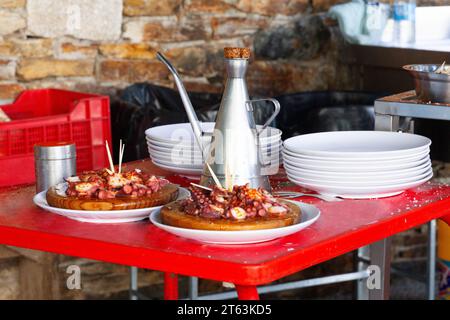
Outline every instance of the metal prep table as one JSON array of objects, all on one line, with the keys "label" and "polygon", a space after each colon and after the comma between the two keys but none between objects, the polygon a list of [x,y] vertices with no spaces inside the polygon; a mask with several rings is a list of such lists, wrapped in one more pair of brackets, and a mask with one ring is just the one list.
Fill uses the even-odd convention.
[{"label": "metal prep table", "polygon": [[[414,91],[408,91],[381,98],[375,101],[375,130],[384,131],[393,131],[414,132],[414,119],[450,120],[450,105],[438,103],[425,103],[418,101]],[[428,299],[433,300],[435,297],[435,278],[436,256],[436,221],[433,220],[428,223],[428,239],[429,237],[427,252],[428,257],[427,274],[427,291]],[[359,265],[359,269],[365,266],[364,260],[368,253],[368,247],[364,247],[358,251]]]}]

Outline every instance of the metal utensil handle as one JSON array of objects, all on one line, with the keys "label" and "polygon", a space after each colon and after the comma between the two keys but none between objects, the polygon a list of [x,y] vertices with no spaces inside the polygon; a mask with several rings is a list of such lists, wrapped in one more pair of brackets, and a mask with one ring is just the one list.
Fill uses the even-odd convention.
[{"label": "metal utensil handle", "polygon": [[164,63],[171,72],[173,74],[179,77],[179,75],[177,71],[169,61],[161,52],[157,52],[156,55],[159,60]]},{"label": "metal utensil handle", "polygon": [[337,196],[318,194],[310,194],[297,192],[287,191],[277,191],[273,193],[276,196],[278,196],[286,198],[294,198],[306,196],[318,198],[323,200],[326,201],[332,202],[337,201],[343,201],[342,199],[335,197]]},{"label": "metal utensil handle", "polygon": [[259,136],[269,125],[275,118],[278,114],[279,113],[281,108],[280,104],[276,99],[270,98],[262,98],[264,99],[260,99],[250,100],[246,101],[247,106],[250,106],[249,110],[253,111],[253,102],[269,101],[273,103],[275,108],[274,112],[272,114],[269,118],[264,124],[260,130],[257,130],[257,135]]},{"label": "metal utensil handle", "polygon": [[202,154],[202,158],[204,159],[204,152],[203,148],[202,139],[203,131],[200,125],[200,123],[193,107],[189,98],[186,90],[177,71],[174,67],[161,52],[156,52],[157,59],[161,61],[169,70],[173,76],[179,92],[184,106],[190,123],[192,127],[194,134],[196,140]]}]

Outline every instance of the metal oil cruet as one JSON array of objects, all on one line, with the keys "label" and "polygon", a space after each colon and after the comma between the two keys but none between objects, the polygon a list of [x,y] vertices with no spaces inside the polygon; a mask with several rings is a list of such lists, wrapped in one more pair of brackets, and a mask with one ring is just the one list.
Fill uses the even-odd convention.
[{"label": "metal oil cruet", "polygon": [[[203,133],[197,117],[181,80],[176,70],[161,53],[157,54],[158,59],[166,65],[173,75],[197,142],[203,152],[205,163],[200,181],[201,185],[209,186],[215,183],[207,163],[223,186],[228,186],[229,182],[234,185],[241,185],[249,183],[252,188],[261,187],[270,191],[270,185],[268,176],[264,175],[262,159],[259,140],[260,135],[274,119],[280,111],[280,105],[278,101],[272,98],[253,100],[249,99],[245,77],[248,66],[248,61],[251,51],[247,48],[225,48],[225,67],[227,74],[225,87],[212,136],[212,140],[209,152],[203,151],[202,137]],[[253,113],[254,102],[267,100],[274,104],[274,112],[262,127],[256,128]]]}]

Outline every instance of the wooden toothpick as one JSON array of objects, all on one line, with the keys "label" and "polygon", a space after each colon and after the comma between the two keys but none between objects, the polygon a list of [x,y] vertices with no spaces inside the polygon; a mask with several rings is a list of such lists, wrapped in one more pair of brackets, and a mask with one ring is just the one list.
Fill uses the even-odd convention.
[{"label": "wooden toothpick", "polygon": [[230,190],[229,189],[230,184],[229,175],[229,169],[228,164],[229,163],[225,164],[225,185],[226,189]]},{"label": "wooden toothpick", "polygon": [[219,188],[223,189],[223,188],[220,182],[217,177],[208,163],[206,163],[207,166],[211,174],[214,181]]},{"label": "wooden toothpick", "polygon": [[230,184],[229,191],[232,191],[233,190],[234,180],[234,174],[231,174],[230,177]]},{"label": "wooden toothpick", "polygon": [[124,152],[125,144],[122,143],[122,140],[120,140],[119,155],[119,167],[118,172],[121,173],[122,169],[122,164]]},{"label": "wooden toothpick", "polygon": [[124,154],[125,144],[123,144],[122,147],[121,164],[122,167],[123,162],[123,158]]},{"label": "wooden toothpick", "polygon": [[110,165],[110,168],[113,173],[115,173],[115,171],[112,158],[108,142],[106,139],[105,143],[106,141],[106,147],[109,161]]},{"label": "wooden toothpick", "polygon": [[204,186],[194,183],[191,182],[190,184],[194,186],[208,191],[212,191],[212,189],[208,187]]},{"label": "wooden toothpick", "polygon": [[225,167],[225,179],[226,189],[227,187],[228,191],[233,191],[234,177],[233,173],[230,173],[230,169],[228,163],[227,163]]},{"label": "wooden toothpick", "polygon": [[119,161],[118,172],[120,175],[121,171],[121,162],[122,146],[122,139],[120,139],[119,144]]}]

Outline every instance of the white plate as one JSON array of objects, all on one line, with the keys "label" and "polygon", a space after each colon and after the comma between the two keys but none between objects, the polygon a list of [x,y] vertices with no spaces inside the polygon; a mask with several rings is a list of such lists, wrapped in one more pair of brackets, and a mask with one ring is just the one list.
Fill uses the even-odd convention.
[{"label": "white plate", "polygon": [[[191,150],[184,149],[180,149],[176,150],[167,149],[167,151],[160,151],[149,145],[148,150],[150,157],[166,162],[170,161],[175,163],[189,163],[198,164],[202,163],[202,158],[200,153],[194,152]],[[268,159],[275,160],[281,160],[281,150],[276,148],[272,149],[262,149],[261,154],[264,161]]]},{"label": "white plate", "polygon": [[[158,147],[162,147],[166,148],[171,149],[175,147],[179,147],[193,149],[197,151],[199,151],[199,149],[195,140],[189,140],[181,142],[175,141],[168,143],[170,142],[162,142],[157,140],[153,140],[146,137],[146,139],[147,143]],[[203,144],[203,148],[209,148],[210,142],[211,144],[211,140],[209,137],[208,139],[204,139]]]},{"label": "white plate", "polygon": [[[194,167],[192,168],[203,166],[204,162],[201,158],[191,157],[185,156],[187,157],[179,157],[149,150],[150,157],[154,160],[166,165],[170,165],[186,167]],[[269,161],[271,162],[275,162],[281,163],[281,158],[279,153],[271,154],[272,155],[262,153],[262,159],[264,163]]]},{"label": "white plate", "polygon": [[184,159],[190,159],[201,160],[202,158],[200,152],[194,152],[187,150],[176,150],[172,151],[172,150],[165,152],[167,151],[161,151],[157,150],[152,147],[149,146],[148,149],[149,155],[154,155],[167,158],[173,156],[177,158]]},{"label": "white plate", "polygon": [[380,179],[382,180],[393,179],[401,179],[419,175],[427,171],[431,168],[431,163],[428,162],[418,167],[393,171],[360,172],[352,172],[348,173],[338,172],[326,172],[316,171],[305,169],[300,169],[290,166],[285,163],[284,166],[287,173],[293,176],[304,177],[304,178],[315,179],[335,180],[346,181],[376,180]]},{"label": "white plate", "polygon": [[159,164],[164,165],[169,167],[182,168],[193,169],[202,170],[203,168],[203,164],[176,164],[171,161],[166,161],[154,158],[152,158],[152,161],[156,162]]},{"label": "white plate", "polygon": [[312,156],[324,157],[347,158],[367,157],[372,156],[379,158],[388,158],[415,154],[428,148],[431,144],[431,140],[423,136],[405,133],[377,131],[337,131],[335,132],[326,132],[302,135],[290,138],[284,141],[285,148],[292,152]]},{"label": "white plate", "polygon": [[161,221],[160,210],[155,211],[150,214],[150,221],[156,226],[168,232],[176,235],[182,237],[203,242],[218,244],[246,244],[263,242],[290,235],[306,228],[316,221],[320,215],[320,210],[314,206],[295,201],[289,201],[299,206],[302,212],[300,223],[285,227],[261,230],[226,231],[219,231],[201,230],[182,228],[165,225]]},{"label": "white plate", "polygon": [[[169,148],[172,148],[176,146],[180,146],[193,148],[198,149],[196,140],[190,140],[172,141],[170,142],[155,140],[147,136],[146,139],[147,142],[157,146]],[[261,138],[260,142],[262,147],[266,147],[269,145],[276,144],[280,144],[282,143],[281,139],[281,135],[280,137],[276,137],[268,139]],[[211,138],[209,137],[205,137],[207,138],[203,138],[203,148],[208,147],[210,147],[209,146],[211,142]]]},{"label": "white plate", "polygon": [[200,152],[188,151],[182,150],[178,150],[181,152],[172,152],[172,149],[168,149],[168,151],[161,151],[157,150],[152,147],[148,146],[149,155],[150,154],[154,154],[156,155],[165,157],[173,155],[179,158],[201,158],[201,156]]},{"label": "white plate", "polygon": [[291,173],[287,172],[287,175],[293,179],[307,183],[323,185],[329,185],[347,187],[364,187],[383,186],[390,185],[407,183],[411,182],[418,181],[428,176],[433,172],[431,167],[426,171],[419,175],[411,176],[407,178],[395,179],[384,179],[373,177],[372,179],[368,178],[365,180],[356,181],[354,180],[333,180],[321,178],[313,179],[308,178],[301,176],[297,176]]},{"label": "white plate", "polygon": [[[163,157],[152,155],[149,157],[154,161],[166,166],[170,166],[174,167],[183,168],[202,169],[204,164],[203,160],[195,159],[187,159],[175,158]],[[276,155],[272,156],[268,156],[262,155],[262,163],[266,164],[267,163],[274,163],[281,164],[282,158]]]},{"label": "white plate", "polygon": [[392,165],[384,165],[383,162],[376,163],[364,166],[351,166],[341,167],[334,165],[312,165],[289,161],[283,157],[283,163],[295,168],[308,169],[317,171],[344,172],[371,172],[391,170],[394,171],[402,169],[414,168],[416,167],[430,162],[430,158],[431,157],[427,156],[420,160],[409,162],[402,162],[398,164]]},{"label": "white plate", "polygon": [[[194,136],[191,124],[189,123],[178,123],[174,124],[164,125],[150,128],[145,131],[145,135],[152,140],[155,140],[168,143],[179,140],[187,140],[194,141]],[[203,132],[212,132],[214,128],[215,122],[199,122],[201,128]],[[204,135],[205,139],[209,139],[209,137]]]},{"label": "white plate", "polygon": [[150,156],[151,159],[160,163],[161,164],[168,166],[197,169],[203,168],[203,162],[204,161],[200,160],[176,159],[164,158],[157,156]]},{"label": "white plate", "polygon": [[195,169],[183,167],[178,167],[170,165],[163,164],[158,161],[152,159],[152,162],[157,166],[172,172],[192,177],[201,175],[203,170],[201,169]]},{"label": "white plate", "polygon": [[316,160],[306,159],[298,157],[294,157],[285,152],[283,154],[285,160],[300,165],[328,166],[339,168],[345,168],[352,167],[350,168],[371,166],[380,165],[387,166],[387,167],[416,161],[420,160],[428,156],[428,152],[416,154],[404,158],[398,159],[390,159],[374,161],[357,160],[349,161],[338,161],[323,159],[325,160]]},{"label": "white plate", "polygon": [[176,165],[189,166],[199,166],[203,165],[203,160],[200,158],[189,158],[185,157],[183,158],[174,156],[166,155],[163,156],[155,154],[156,153],[151,152],[150,155],[151,158],[157,160],[155,161],[160,161],[163,163],[168,163]]},{"label": "white plate", "polygon": [[423,157],[428,154],[429,154],[430,150],[429,148],[415,154],[398,157],[388,158],[382,158],[380,159],[376,157],[366,158],[343,158],[321,157],[317,157],[309,156],[301,154],[294,153],[284,148],[283,151],[284,154],[293,160],[319,161],[320,162],[327,161],[331,161],[335,163],[363,163],[361,162],[368,163],[373,163],[383,161],[394,161],[409,160],[413,157],[418,157],[422,156]]},{"label": "white plate", "polygon": [[[190,179],[197,180],[201,175],[203,171],[203,167],[200,168],[187,165],[185,166],[178,166],[171,164],[163,163],[155,159],[152,159],[152,162],[157,166],[173,173],[186,177]],[[277,160],[270,159],[270,161],[267,161],[267,165],[264,169],[265,175],[274,175],[278,173],[279,166],[280,162]]]},{"label": "white plate", "polygon": [[[173,152],[185,154],[189,154],[187,155],[194,154],[200,157],[201,153],[197,146],[195,144],[195,147],[182,145],[178,146],[170,147],[164,147],[156,145],[150,142],[147,142],[147,146],[153,150],[154,150],[168,154],[170,154]],[[209,151],[207,150],[205,149],[205,151]]]},{"label": "white plate", "polygon": [[[165,143],[170,143],[184,141],[195,141],[195,139],[192,128],[190,123],[176,123],[178,124],[173,124],[154,127],[146,130],[145,134],[147,138],[153,141],[157,141]],[[278,129],[273,127],[269,127],[260,134],[261,141],[271,140],[269,141],[275,141],[280,139],[282,132]],[[213,133],[215,123],[213,122],[205,122],[199,123],[204,133]],[[211,136],[204,136],[205,141],[209,140]],[[261,128],[261,126],[257,124],[256,128]]]},{"label": "white plate", "polygon": [[[169,153],[173,150],[177,150],[177,152],[186,152],[190,154],[192,153],[200,156],[200,150],[195,142],[188,144],[176,144],[156,143],[153,141],[147,140],[148,147],[160,152],[164,152]],[[276,150],[282,150],[282,141],[276,141],[265,144],[266,143],[261,143],[261,150],[265,151],[269,149]],[[204,145],[204,151],[208,151],[210,147],[210,143]]]},{"label": "white plate", "polygon": [[[146,208],[126,210],[93,211],[65,209],[53,207],[49,206],[46,200],[46,191],[42,191],[34,196],[33,200],[36,205],[47,211],[57,214],[79,221],[93,223],[122,223],[142,220],[147,218],[150,213],[161,208],[161,206]],[[179,187],[179,194],[177,200],[181,200],[190,196],[190,192],[186,188]]]},{"label": "white plate", "polygon": [[363,199],[370,198],[378,198],[390,196],[394,195],[399,194],[406,190],[420,185],[432,178],[433,174],[431,173],[430,175],[421,180],[408,183],[375,187],[345,187],[329,185],[304,183],[303,181],[299,180],[293,178],[288,176],[289,180],[296,184],[301,186],[318,192],[322,194],[341,197],[344,198]]}]

